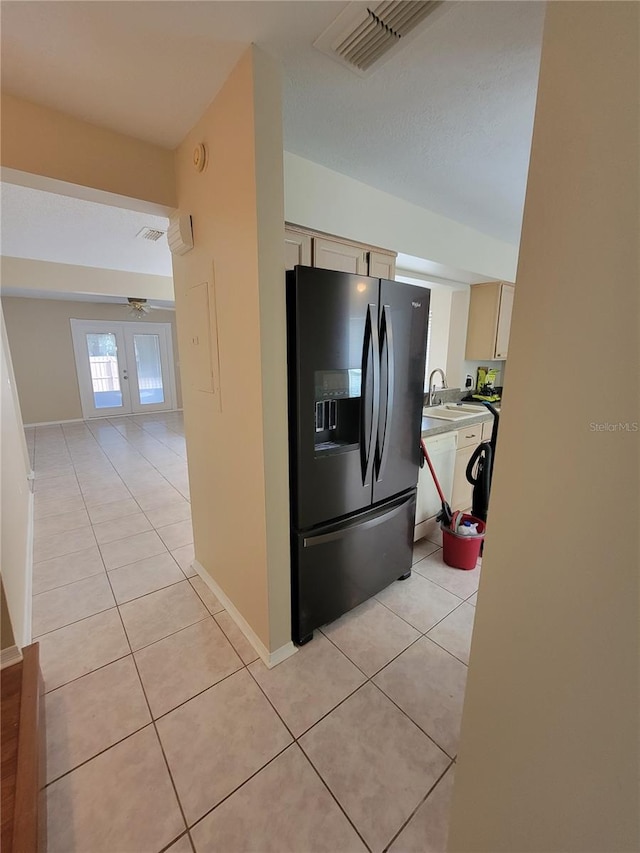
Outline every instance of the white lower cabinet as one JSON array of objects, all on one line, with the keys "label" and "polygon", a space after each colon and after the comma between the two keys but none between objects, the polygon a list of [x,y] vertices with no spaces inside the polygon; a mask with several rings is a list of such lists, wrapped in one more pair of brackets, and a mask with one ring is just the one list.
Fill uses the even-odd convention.
[{"label": "white lower cabinet", "polygon": [[455,465],[451,506],[453,510],[461,510],[468,509],[471,505],[473,488],[466,478],[466,471],[467,465],[473,453],[482,440],[483,424],[479,424],[458,430],[458,438]]},{"label": "white lower cabinet", "polygon": [[[457,440],[457,433],[454,431],[430,437],[425,440],[427,451],[434,467],[439,483],[447,501],[451,501],[453,487]],[[436,488],[429,468],[425,461],[424,467],[420,469],[418,481],[416,514],[414,534],[414,541],[422,538],[437,528],[437,523],[435,519],[441,508],[441,501]]]}]

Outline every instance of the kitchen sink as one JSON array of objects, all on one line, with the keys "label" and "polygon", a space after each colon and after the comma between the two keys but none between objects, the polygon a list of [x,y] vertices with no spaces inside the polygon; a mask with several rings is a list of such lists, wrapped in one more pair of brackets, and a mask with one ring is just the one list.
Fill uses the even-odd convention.
[{"label": "kitchen sink", "polygon": [[445,404],[437,406],[423,408],[423,416],[454,421],[468,419],[482,414],[487,410],[482,405],[464,404]]}]

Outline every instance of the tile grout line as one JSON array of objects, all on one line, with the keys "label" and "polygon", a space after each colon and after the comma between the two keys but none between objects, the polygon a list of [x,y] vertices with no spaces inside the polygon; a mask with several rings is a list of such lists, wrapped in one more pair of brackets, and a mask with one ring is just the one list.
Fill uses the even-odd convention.
[{"label": "tile grout line", "polygon": [[427,629],[427,632],[424,632],[419,628],[410,622],[404,617],[399,614],[388,605],[376,598],[374,599],[383,606],[390,612],[418,632],[423,636],[434,627],[446,618],[464,602],[462,599],[445,615]]},{"label": "tile grout line", "polygon": [[[152,713],[152,718],[156,721],[162,720],[174,711],[182,707],[192,700],[202,695],[214,687],[216,687],[233,676],[236,675],[243,670],[247,666],[243,664],[239,667],[211,684],[208,685],[191,696],[158,715],[154,717]],[[134,658],[136,653],[133,652]],[[194,623],[198,625],[202,623]],[[188,628],[194,626],[186,626]]]},{"label": "tile grout line", "polygon": [[[413,640],[410,644],[391,659],[371,676],[369,676],[344,652],[328,637],[323,634],[346,658],[355,667],[365,676],[366,681],[353,691],[349,696],[342,700],[336,708],[369,682],[386,697],[412,723],[441,751],[448,757],[449,755],[443,747],[435,741],[435,739],[410,717],[408,713],[402,708],[380,687],[372,680],[394,662],[399,657],[410,648],[422,639],[424,635],[421,635]],[[322,717],[306,730],[305,734],[317,725],[327,714]]]},{"label": "tile grout line", "polygon": [[256,770],[241,783],[221,799],[212,807],[194,821],[189,827],[189,833],[199,824],[212,813],[256,776],[270,765],[285,752],[295,744],[295,741],[289,743],[281,749],[264,764]]},{"label": "tile grout line", "polygon": [[[415,570],[420,576],[434,584],[447,592],[452,595],[454,595],[459,598],[461,598],[461,596],[453,592],[442,585],[442,584],[435,580],[422,574],[421,572],[416,569]],[[475,568],[471,570],[457,570],[460,571],[475,571],[479,568],[481,569],[482,564],[476,564]],[[415,565],[422,561],[417,561],[417,563],[412,565],[412,572]],[[466,597],[461,599],[465,601]],[[430,554],[429,557],[434,555]],[[442,551],[442,548],[438,549]],[[476,593],[472,593],[472,595]]]},{"label": "tile grout line", "polygon": [[244,661],[240,653],[234,644],[230,637],[216,618],[221,613],[225,613],[229,612],[223,609],[217,613],[212,615],[212,617],[238,656],[242,661],[245,667],[249,668],[248,667],[255,662],[261,658],[256,654],[255,658],[248,662]]},{"label": "tile grout line", "polygon": [[[152,559],[155,557],[159,557],[164,556],[164,552],[159,553],[161,554],[152,555],[149,557],[145,557],[132,563],[126,564],[115,569],[106,569],[103,562],[103,567],[100,571],[95,572],[91,575],[64,583],[47,589],[40,592],[32,593],[32,598],[55,590],[64,588],[92,577],[95,577],[101,573],[101,571],[107,574],[111,572],[119,571],[121,569],[128,568],[135,565],[139,562],[141,562],[147,559]],[[184,574],[184,571],[177,561],[173,555],[172,551],[167,551],[175,563],[177,567],[182,573],[184,577],[177,581],[173,582],[173,584],[167,584],[167,587],[161,587],[148,593],[144,593],[141,595],[128,600],[127,602],[122,602],[123,604],[141,597],[144,597],[144,595],[150,594],[155,591],[160,591],[160,589],[166,588],[169,586],[182,582],[183,579],[189,580],[192,576],[188,576]],[[82,552],[82,550],[91,550],[89,549],[81,549],[81,551],[73,552],[73,553],[77,554]],[[54,559],[59,559],[70,555],[61,555],[61,558],[51,558]],[[91,549],[94,546],[90,546]],[[90,618],[88,617],[82,617],[85,618]],[[81,620],[75,620],[78,621],[83,621]],[[98,555],[101,557],[101,554]]]},{"label": "tile grout line", "polygon": [[[79,763],[53,779],[45,783],[41,790],[45,790],[69,775],[115,747],[144,730],[152,725],[152,720],[149,720],[143,725],[130,732]],[[119,660],[125,660],[128,655]]]},{"label": "tile grout line", "polygon": [[386,853],[410,822],[421,807],[428,799],[446,775],[455,764],[455,759],[452,759],[441,775],[437,779],[425,795],[418,804],[411,814],[388,843],[383,850],[382,853]]},{"label": "tile grout line", "polygon": [[73,678],[55,687],[45,690],[44,696],[46,696],[69,685],[74,683],[84,677],[99,671],[114,663],[122,660],[129,656],[130,652],[125,653],[87,672]]},{"label": "tile grout line", "polygon": [[[117,605],[114,599],[114,604],[78,619],[36,635],[32,637],[32,641],[38,641],[58,631],[72,626],[96,616],[114,609]],[[99,573],[88,577],[86,580],[93,578],[99,577]],[[34,598],[47,593],[41,593],[36,596],[32,596]],[[51,590],[52,593],[57,590]],[[61,587],[55,589],[61,589]]]},{"label": "tile grout line", "polygon": [[456,660],[461,663],[468,668],[469,664],[454,654],[448,649],[443,646],[431,637],[425,637],[436,645],[441,649],[446,652],[450,655]]},{"label": "tile grout line", "polygon": [[341,811],[364,845],[366,849],[372,853],[371,847],[365,840],[361,833],[356,826],[329,786],[326,780],[324,779],[307,753],[304,749],[303,745],[296,741],[299,748],[317,776]]},{"label": "tile grout line", "polygon": [[[429,636],[429,632],[430,632],[448,618],[455,611],[459,609],[462,604],[469,603],[467,599],[460,599],[459,603],[455,607],[427,629],[427,631],[423,632],[418,628],[403,617],[383,602],[378,600],[374,595],[375,600],[382,605],[394,615],[398,617],[408,625],[421,634],[421,636],[430,640],[438,645],[445,651],[453,657],[460,661],[460,658],[459,658],[443,646],[438,643]],[[468,666],[468,664],[464,661],[461,662]],[[471,597],[477,593],[472,593]],[[396,655],[392,660],[395,660]],[[328,636],[327,639],[331,639]],[[454,595],[456,594],[450,593]]]},{"label": "tile grout line", "polygon": [[168,853],[173,845],[182,839],[186,837],[189,843],[191,852],[195,850],[188,829],[187,831],[174,838],[171,842],[160,850],[159,853]]}]

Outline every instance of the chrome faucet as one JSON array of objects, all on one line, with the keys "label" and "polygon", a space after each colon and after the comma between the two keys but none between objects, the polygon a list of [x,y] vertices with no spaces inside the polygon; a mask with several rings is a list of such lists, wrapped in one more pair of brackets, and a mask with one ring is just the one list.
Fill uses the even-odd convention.
[{"label": "chrome faucet", "polygon": [[429,392],[428,405],[430,406],[434,405],[435,394],[436,388],[434,383],[433,385],[433,378],[436,373],[440,373],[442,378],[442,383],[441,390],[448,388],[447,382],[445,374],[443,370],[439,368],[435,368],[435,369],[431,371],[428,384],[429,388]]}]

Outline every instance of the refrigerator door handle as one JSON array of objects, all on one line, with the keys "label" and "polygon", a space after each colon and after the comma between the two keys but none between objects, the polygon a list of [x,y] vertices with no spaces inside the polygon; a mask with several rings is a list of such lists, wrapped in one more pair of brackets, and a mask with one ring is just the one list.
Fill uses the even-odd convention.
[{"label": "refrigerator door handle", "polygon": [[378,453],[376,478],[379,482],[383,477],[389,453],[389,443],[388,438],[393,409],[395,378],[394,343],[393,338],[393,330],[390,305],[383,305],[381,323],[381,354],[384,348],[386,359],[386,374],[387,378],[384,417],[381,431],[378,436]]},{"label": "refrigerator door handle", "polygon": [[[375,458],[374,449],[374,443],[379,421],[380,395],[380,372],[379,341],[377,317],[375,315],[377,307],[375,303],[370,303],[367,308],[362,360],[361,441],[360,445],[363,486],[367,485],[371,475]],[[370,405],[367,392],[369,384],[370,371],[372,380],[372,397]],[[369,423],[367,416],[370,407],[371,413]]]},{"label": "refrigerator door handle", "polygon": [[356,519],[328,532],[305,536],[303,540],[303,547],[307,548],[346,538],[355,531],[367,530],[387,522],[404,512],[406,506],[414,497],[413,492],[399,502],[392,505],[391,509],[385,506],[367,520]]}]

